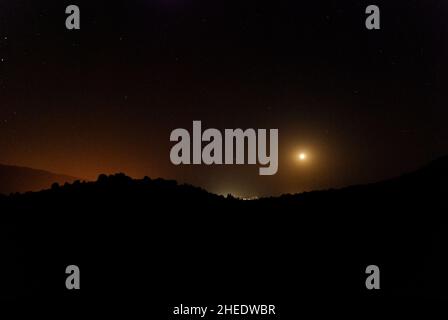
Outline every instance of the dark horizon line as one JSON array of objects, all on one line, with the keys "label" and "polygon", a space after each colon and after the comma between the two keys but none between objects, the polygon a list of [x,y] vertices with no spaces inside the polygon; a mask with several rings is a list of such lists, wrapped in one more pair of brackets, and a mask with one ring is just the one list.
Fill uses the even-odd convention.
[{"label": "dark horizon line", "polygon": [[[51,190],[53,184],[57,184],[58,186],[71,185],[75,183],[97,183],[100,179],[102,177],[124,176],[134,181],[141,181],[147,179],[153,180],[173,181],[179,186],[189,186],[203,190],[210,194],[217,196],[226,197],[223,195],[217,194],[208,190],[205,188],[187,182],[181,183],[177,180],[160,177],[156,178],[152,178],[146,175],[141,178],[132,177],[123,172],[118,172],[110,174],[103,173],[99,174],[96,180],[86,179],[71,176],[63,174],[57,174],[50,171],[23,166],[7,165],[0,164],[0,166],[38,171],[48,173],[54,175],[58,175],[72,178],[70,182],[65,182],[64,184],[60,184],[57,182],[52,183],[48,188],[34,191],[17,192],[13,192],[8,195],[0,194],[2,196],[8,197],[19,194],[20,195],[28,193],[37,193]],[[292,196],[316,192],[321,192],[333,190],[342,190],[350,188],[369,186],[395,180],[400,178],[423,170],[426,168],[431,167],[439,163],[446,162],[448,167],[448,153],[446,155],[439,157],[412,171],[404,172],[401,174],[388,178],[373,182],[353,184],[340,187],[329,187],[331,188],[313,190],[293,193],[283,193],[280,195],[242,197],[230,193],[226,196],[231,195],[233,198],[241,200],[254,199],[260,199],[279,198],[283,196]]]}]

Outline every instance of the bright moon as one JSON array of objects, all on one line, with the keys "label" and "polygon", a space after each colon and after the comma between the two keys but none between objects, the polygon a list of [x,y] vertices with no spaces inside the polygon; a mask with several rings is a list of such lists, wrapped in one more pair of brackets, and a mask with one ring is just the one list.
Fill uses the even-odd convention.
[{"label": "bright moon", "polygon": [[298,156],[299,160],[304,161],[307,157],[308,156],[304,153],[300,153]]}]

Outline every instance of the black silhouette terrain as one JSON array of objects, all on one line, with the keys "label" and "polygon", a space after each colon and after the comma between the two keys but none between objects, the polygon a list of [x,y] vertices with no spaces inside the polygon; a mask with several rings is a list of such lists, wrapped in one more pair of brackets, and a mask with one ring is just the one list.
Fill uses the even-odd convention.
[{"label": "black silhouette terrain", "polygon": [[36,191],[47,189],[55,182],[59,183],[74,182],[77,178],[65,175],[51,173],[47,171],[15,166],[0,165],[0,194],[7,194],[19,192]]},{"label": "black silhouette terrain", "polygon": [[[448,192],[448,158],[444,157],[419,170],[388,181],[365,185],[248,201],[214,195],[199,188],[161,179],[134,180],[122,174],[109,176],[101,175],[96,182],[76,182],[63,185],[55,184],[47,191],[0,197],[0,208],[4,223],[1,230],[5,261],[2,265],[2,299],[70,299],[83,297],[83,301],[129,301],[133,304],[162,302],[175,303],[277,303],[283,306],[283,314],[294,315],[297,305],[312,309],[317,305],[340,306],[349,301],[359,306],[386,305],[391,301],[406,303],[430,299],[443,300],[448,296],[447,227],[446,221]],[[82,294],[65,289],[65,267],[71,264],[80,265],[82,277]],[[365,268],[373,263],[381,269],[381,290],[369,292],[365,287]],[[316,308],[315,312],[328,313],[330,309]]]}]

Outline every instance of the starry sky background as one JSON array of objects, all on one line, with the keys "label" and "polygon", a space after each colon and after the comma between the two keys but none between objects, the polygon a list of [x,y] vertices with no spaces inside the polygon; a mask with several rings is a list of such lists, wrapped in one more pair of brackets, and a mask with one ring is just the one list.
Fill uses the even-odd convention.
[{"label": "starry sky background", "polygon": [[[444,0],[352,1],[206,1],[184,0],[98,1],[12,1],[0,0],[0,163],[27,166],[94,180],[99,173],[124,172],[136,178],[144,176],[171,178],[201,186],[213,192],[241,195],[270,195],[377,181],[415,169],[433,159],[448,153],[447,107],[448,5]],[[173,166],[169,161],[170,132],[176,128],[191,129],[192,120],[202,120],[203,126],[215,128],[279,128],[279,170],[276,176],[258,177],[258,166]],[[65,30],[65,6],[76,3],[81,8],[81,31]],[[368,31],[365,27],[365,7],[374,3],[381,8],[381,31]],[[298,150],[307,150],[312,157],[307,164],[299,164],[294,158]]]}]

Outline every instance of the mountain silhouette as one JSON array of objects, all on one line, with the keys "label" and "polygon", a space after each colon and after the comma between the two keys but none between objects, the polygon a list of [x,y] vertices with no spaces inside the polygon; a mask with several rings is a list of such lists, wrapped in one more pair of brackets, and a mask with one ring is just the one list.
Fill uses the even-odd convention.
[{"label": "mountain silhouette", "polygon": [[4,165],[0,165],[0,194],[7,194],[19,192],[37,191],[50,188],[51,184],[56,182],[59,183],[72,182],[76,180],[76,178],[65,175],[52,173],[47,171],[24,167]]},{"label": "mountain silhouette", "polygon": [[[42,297],[72,298],[77,295],[63,288],[65,266],[76,263],[85,272],[83,297],[95,301],[101,297],[109,302],[116,299],[122,303],[127,300],[145,299],[149,288],[163,297],[169,295],[175,301],[213,301],[218,303],[227,297],[242,300],[246,297],[279,301],[293,305],[298,298],[312,309],[323,303],[336,304],[347,301],[363,304],[371,298],[396,301],[411,299],[446,299],[448,260],[446,256],[448,242],[446,217],[448,210],[448,157],[443,157],[418,170],[387,181],[332,190],[317,191],[248,201],[215,195],[203,189],[169,180],[145,178],[136,180],[122,174],[102,175],[94,182],[75,182],[63,185],[55,183],[48,190],[0,197],[0,210],[4,219],[11,221],[4,229],[7,238],[15,240],[5,255],[0,274],[4,276],[0,297],[38,299]],[[382,288],[376,292],[367,291],[365,287],[367,265],[376,265],[382,270]],[[23,270],[33,265],[33,282]],[[294,295],[285,292],[285,286],[293,289]]]}]

